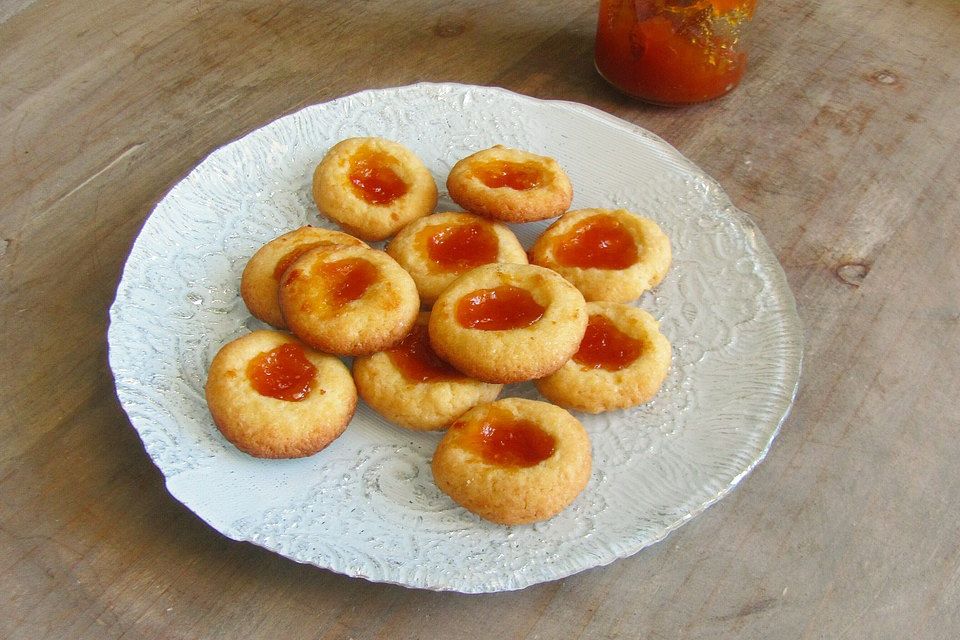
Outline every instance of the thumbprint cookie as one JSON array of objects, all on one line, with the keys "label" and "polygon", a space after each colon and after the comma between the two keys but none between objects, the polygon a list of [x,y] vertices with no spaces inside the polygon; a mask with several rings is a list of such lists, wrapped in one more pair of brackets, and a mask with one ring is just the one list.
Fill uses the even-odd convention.
[{"label": "thumbprint cookie", "polygon": [[508,222],[530,222],[558,216],[569,208],[574,193],[568,176],[553,158],[498,145],[473,154],[457,162],[450,171],[446,185],[451,198],[459,205],[468,211],[487,217]]},{"label": "thumbprint cookie", "polygon": [[384,252],[367,247],[343,247],[311,249],[292,263],[281,278],[278,298],[284,320],[292,333],[315,349],[339,355],[362,355],[381,351],[401,340],[410,330],[416,320],[420,304],[415,284],[409,274]]},{"label": "thumbprint cookie", "polygon": [[286,328],[279,306],[278,298],[280,278],[288,267],[299,257],[311,249],[343,245],[354,246],[367,246],[363,242],[345,233],[319,227],[305,226],[275,238],[261,247],[250,259],[244,269],[241,279],[240,292],[243,300],[251,314],[262,321],[277,328]]},{"label": "thumbprint cookie", "polygon": [[526,252],[512,231],[506,226],[468,213],[456,212],[442,212],[418,219],[403,228],[390,243],[385,251],[410,273],[417,285],[423,303],[432,304],[443,290],[462,273],[484,264],[499,262],[527,264]]},{"label": "thumbprint cookie", "polygon": [[422,312],[411,332],[397,344],[385,351],[354,359],[353,374],[360,396],[376,411],[395,424],[414,430],[435,430],[444,429],[467,410],[478,404],[493,401],[500,392],[502,385],[481,382],[467,377],[439,358],[431,348],[427,333],[427,314]]},{"label": "thumbprint cookie", "polygon": [[381,138],[366,137],[348,139],[340,142],[330,149],[315,170],[312,188],[314,199],[321,214],[339,224],[350,233],[368,241],[379,241],[391,236],[408,223],[433,211],[437,201],[437,187],[432,175],[422,161],[410,150],[398,143]]},{"label": "thumbprint cookie", "polygon": [[577,287],[588,301],[630,302],[637,299],[644,292],[660,283],[668,271],[671,261],[671,250],[668,238],[654,221],[624,210],[584,209],[569,212],[556,221],[540,235],[531,250],[531,262],[558,272]]},{"label": "thumbprint cookie", "polygon": [[517,398],[510,398],[474,407],[454,422],[442,438],[432,460],[432,472],[437,486],[461,506],[487,520],[501,524],[526,524],[549,519],[570,505],[586,486],[591,473],[592,459],[590,440],[582,424],[564,409],[547,403]]},{"label": "thumbprint cookie", "polygon": [[603,302],[592,302],[587,305],[589,317],[586,333],[576,353],[556,372],[534,383],[545,398],[566,408],[594,413],[634,406],[648,402],[656,395],[668,373],[671,361],[671,346],[668,340],[660,331],[657,321],[646,311],[623,304]]},{"label": "thumbprint cookie", "polygon": [[488,382],[511,383],[542,377],[556,370],[577,350],[587,324],[586,304],[579,291],[553,271],[532,265],[492,264],[476,268],[457,278],[437,299],[429,319],[429,335],[431,344],[440,357],[471,377]]},{"label": "thumbprint cookie", "polygon": [[207,402],[214,422],[223,435],[239,449],[254,456],[268,458],[289,458],[309,456],[323,449],[342,433],[353,416],[357,401],[357,394],[350,372],[339,358],[315,351],[289,334],[271,330],[259,330],[243,336],[223,346],[215,356],[209,369],[205,390]]}]

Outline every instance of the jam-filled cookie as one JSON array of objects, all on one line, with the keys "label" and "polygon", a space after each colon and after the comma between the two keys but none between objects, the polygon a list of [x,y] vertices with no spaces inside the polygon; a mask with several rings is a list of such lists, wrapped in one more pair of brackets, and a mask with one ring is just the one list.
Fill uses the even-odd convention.
[{"label": "jam-filled cookie", "polygon": [[517,398],[511,398],[475,407],[456,420],[443,437],[432,459],[432,469],[436,485],[461,506],[487,520],[502,524],[526,524],[551,518],[571,504],[587,485],[592,467],[591,445],[587,434],[580,422],[564,409],[547,403]]},{"label": "jam-filled cookie", "polygon": [[592,302],[587,305],[589,320],[586,332],[576,353],[555,373],[534,382],[540,393],[549,400],[564,407],[591,413],[596,413],[638,405],[649,401],[656,395],[668,373],[671,361],[671,344],[660,331],[657,321],[646,311],[623,304],[603,302]]},{"label": "jam-filled cookie", "polygon": [[433,211],[437,201],[437,189],[435,181],[424,163],[411,151],[399,143],[374,137],[348,139],[340,142],[330,149],[315,170],[313,180],[313,196],[321,214],[339,224],[350,233],[368,241],[379,241],[391,236],[408,223]]},{"label": "jam-filled cookie", "polygon": [[241,297],[252,315],[266,323],[278,328],[286,328],[278,303],[279,281],[285,270],[302,254],[314,248],[344,245],[353,246],[367,246],[363,242],[347,234],[338,231],[317,227],[305,226],[275,238],[261,247],[249,260],[242,274],[240,287]]},{"label": "jam-filled cookie", "polygon": [[385,250],[410,273],[417,285],[423,303],[432,304],[443,290],[462,273],[484,264],[499,262],[528,264],[526,252],[512,231],[506,226],[468,213],[456,212],[442,212],[415,220],[399,232]]},{"label": "jam-filled cookie", "polygon": [[580,289],[588,301],[628,302],[639,298],[642,293],[660,283],[668,271],[671,261],[671,249],[669,239],[655,222],[622,209],[585,209],[569,212],[553,223],[538,239],[531,250],[531,262],[555,270]]},{"label": "jam-filled cookie", "polygon": [[587,324],[586,304],[579,291],[553,271],[532,265],[492,264],[479,267],[459,277],[440,296],[434,306],[429,321],[430,341],[438,355],[472,377],[489,382],[509,383],[539,378],[555,371],[577,350]]},{"label": "jam-filled cookie", "polygon": [[440,359],[431,348],[427,333],[427,314],[422,312],[411,332],[397,344],[385,351],[355,359],[353,365],[353,374],[360,396],[375,410],[393,423],[414,430],[442,430],[466,411],[477,404],[494,401],[503,385],[486,383],[471,379]]},{"label": "jam-filled cookie", "polygon": [[446,185],[451,198],[466,210],[486,217],[509,222],[530,222],[558,216],[569,208],[574,193],[568,176],[553,158],[498,145],[473,154],[457,162],[449,173]]},{"label": "jam-filled cookie", "polygon": [[416,319],[420,305],[415,282],[386,252],[363,247],[315,248],[300,257],[284,272],[280,282],[279,301],[283,317],[292,333],[317,350],[338,355],[363,355],[383,350],[401,340],[409,331]]},{"label": "jam-filled cookie", "polygon": [[241,337],[223,346],[215,356],[209,369],[205,392],[210,412],[216,425],[223,435],[238,448],[254,456],[268,458],[291,458],[311,455],[323,449],[343,432],[353,415],[357,400],[357,393],[349,371],[340,359],[315,351],[289,334],[270,330],[259,330]]}]

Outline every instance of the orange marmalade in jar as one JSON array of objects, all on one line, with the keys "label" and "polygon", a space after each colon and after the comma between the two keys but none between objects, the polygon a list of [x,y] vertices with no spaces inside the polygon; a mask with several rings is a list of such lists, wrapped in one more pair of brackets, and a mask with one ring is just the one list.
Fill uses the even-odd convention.
[{"label": "orange marmalade in jar", "polygon": [[600,0],[594,62],[600,74],[615,87],[636,98],[661,105],[682,105],[710,100],[726,94],[738,84],[746,68],[746,57],[742,45],[743,28],[753,16],[756,0]]}]

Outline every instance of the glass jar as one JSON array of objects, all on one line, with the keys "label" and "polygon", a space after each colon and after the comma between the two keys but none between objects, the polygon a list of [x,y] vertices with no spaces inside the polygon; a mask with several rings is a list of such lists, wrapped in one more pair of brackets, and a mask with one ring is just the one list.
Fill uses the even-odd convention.
[{"label": "glass jar", "polygon": [[649,102],[665,105],[682,105],[710,100],[726,94],[738,84],[746,68],[746,56],[742,44],[743,29],[753,16],[756,0],[600,0],[594,62],[599,72],[607,81],[627,94]]}]

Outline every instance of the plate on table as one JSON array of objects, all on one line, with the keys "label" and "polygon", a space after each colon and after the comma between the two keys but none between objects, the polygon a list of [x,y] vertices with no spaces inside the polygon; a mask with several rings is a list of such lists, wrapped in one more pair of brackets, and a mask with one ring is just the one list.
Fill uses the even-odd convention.
[{"label": "plate on table", "polygon": [[[357,93],[287,115],[212,153],[159,201],[132,248],[110,313],[109,354],[119,399],[173,496],[222,534],[259,545],[294,560],[369,580],[427,589],[484,592],[512,590],[563,577],[626,557],[657,541],[730,491],[765,455],[792,404],[801,371],[801,332],[794,301],[779,263],[750,219],[733,206],[718,184],[657,136],[595,109],[574,103],[538,100],[501,89],[451,84],[419,84]],[[430,459],[441,434],[411,432],[390,425],[362,403],[344,435],[315,456],[294,460],[260,460],[239,452],[220,435],[208,413],[203,392],[208,364],[222,344],[263,325],[249,315],[237,291],[246,260],[272,237],[306,224],[332,226],[319,218],[311,196],[311,173],[328,148],[344,138],[370,135],[406,144],[429,166],[441,191],[439,210],[453,206],[443,189],[447,173],[457,159],[498,143],[554,157],[570,175],[575,194],[572,208],[624,208],[655,219],[671,238],[675,262],[664,282],[637,303],[658,318],[673,347],[673,367],[659,395],[645,406],[593,416],[579,414],[594,443],[594,467],[590,483],[573,505],[553,519],[535,525],[508,527],[488,523],[452,503],[432,482]],[[547,222],[513,227],[527,248]],[[538,398],[532,384],[508,386],[502,394]]]}]

